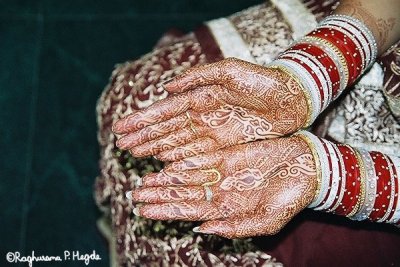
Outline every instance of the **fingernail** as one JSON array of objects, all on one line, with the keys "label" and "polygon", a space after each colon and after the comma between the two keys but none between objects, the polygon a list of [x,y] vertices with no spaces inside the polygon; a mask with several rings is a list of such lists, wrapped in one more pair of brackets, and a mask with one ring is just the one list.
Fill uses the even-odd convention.
[{"label": "fingernail", "polygon": [[119,139],[118,139],[116,143],[116,146],[121,149],[124,150],[128,149],[130,147],[129,140],[126,140],[128,139],[123,137]]},{"label": "fingernail", "polygon": [[129,191],[125,193],[126,198],[130,200],[132,199],[132,191]]},{"label": "fingernail", "polygon": [[192,231],[196,233],[209,234],[213,234],[213,232],[206,231],[202,230],[200,230],[200,227],[194,227]]},{"label": "fingernail", "polygon": [[143,179],[140,177],[138,177],[135,182],[135,184],[138,188],[139,187],[143,185]]},{"label": "fingernail", "polygon": [[135,215],[140,217],[139,209],[136,207],[132,210],[133,214],[135,214]]},{"label": "fingernail", "polygon": [[165,81],[161,83],[161,87],[162,86],[169,84],[174,78],[170,78]]},{"label": "fingernail", "polygon": [[201,233],[200,228],[201,227],[194,227],[193,230],[193,232],[200,233]]},{"label": "fingernail", "polygon": [[122,140],[121,142],[122,139],[120,139],[116,141],[116,146],[119,148],[121,148],[122,144]]},{"label": "fingernail", "polygon": [[163,89],[164,90],[168,92],[168,85],[172,84],[172,83],[174,80],[174,78],[170,78],[172,79],[169,79],[161,83],[161,85],[160,85]]},{"label": "fingernail", "polygon": [[112,132],[116,133],[117,132],[120,130],[120,124],[118,120],[117,122],[112,125]]}]

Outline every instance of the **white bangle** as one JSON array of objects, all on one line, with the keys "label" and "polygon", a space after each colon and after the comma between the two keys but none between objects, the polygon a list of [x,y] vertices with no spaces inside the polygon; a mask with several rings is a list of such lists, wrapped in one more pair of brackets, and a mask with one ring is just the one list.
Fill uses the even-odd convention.
[{"label": "white bangle", "polygon": [[400,200],[399,196],[400,192],[400,158],[394,156],[390,156],[391,161],[392,160],[394,167],[395,172],[396,170],[396,174],[394,176],[395,179],[397,179],[397,202],[395,207],[393,207],[394,211],[393,216],[392,214],[391,218],[388,218],[388,222],[394,224],[398,223],[400,220]]},{"label": "white bangle", "polygon": [[361,156],[365,170],[365,190],[364,201],[358,212],[349,218],[353,220],[357,220],[359,221],[368,219],[368,218],[372,211],[375,203],[376,195],[377,183],[377,179],[374,167],[374,163],[368,151],[362,149],[358,149],[358,151]]}]

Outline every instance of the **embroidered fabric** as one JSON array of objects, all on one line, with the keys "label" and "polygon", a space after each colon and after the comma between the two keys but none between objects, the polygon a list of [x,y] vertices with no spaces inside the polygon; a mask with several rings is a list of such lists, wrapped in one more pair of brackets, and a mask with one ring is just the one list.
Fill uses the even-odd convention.
[{"label": "embroidered fabric", "polygon": [[228,18],[232,23],[247,45],[248,49],[258,64],[262,65],[266,65],[272,61],[277,55],[290,45],[293,40],[292,35],[292,31],[288,23],[284,19],[281,12],[270,2],[265,2],[267,3],[252,7],[232,15]]},{"label": "embroidered fabric", "polygon": [[[115,143],[116,139],[111,130],[111,125],[120,118],[138,109],[144,108],[168,95],[160,86],[162,82],[180,73],[187,68],[217,60],[221,55],[212,57],[206,53],[206,47],[197,39],[194,33],[178,37],[170,35],[164,37],[160,45],[151,52],[136,60],[117,65],[111,76],[109,85],[105,89],[98,101],[97,110],[99,130],[98,139],[101,148],[100,173],[96,180],[95,189],[95,196],[97,204],[107,219],[102,221],[102,229],[109,228],[111,250],[115,256],[113,266],[282,266],[273,257],[257,249],[252,240],[236,241],[223,240],[215,237],[190,234],[194,224],[185,222],[180,223],[160,222],[131,216],[132,206],[125,197],[125,192],[133,188],[137,178],[150,171],[156,171],[162,168],[162,164],[153,158],[139,159],[132,158],[128,153],[117,150]],[[338,105],[322,115],[319,124],[315,129],[322,136],[331,135],[340,141],[370,143],[392,147],[397,142],[399,131],[399,123],[389,110],[379,86],[361,85],[338,101]],[[231,15],[228,19],[241,37],[250,54],[258,64],[266,65],[291,43],[293,38],[292,28],[280,10],[272,4],[268,2]],[[308,12],[312,11],[318,21],[326,15],[336,6],[337,1],[329,0],[320,1],[310,0],[305,2]],[[387,87],[386,92],[391,92],[393,78]],[[331,129],[344,129],[334,134]],[[364,126],[372,121],[374,126]]]},{"label": "embroidered fabric", "polygon": [[395,116],[400,117],[400,41],[395,44],[381,57],[380,62],[383,67],[384,67],[385,71],[383,91],[388,101],[390,107]]},{"label": "embroidered fabric", "polygon": [[[180,38],[176,38],[168,45],[157,49],[137,60],[118,65],[111,75],[110,82],[99,99],[97,108],[99,131],[98,138],[101,148],[101,155],[100,164],[101,174],[96,181],[96,201],[98,205],[108,218],[112,239],[110,243],[115,257],[113,263],[117,266],[170,266],[174,264],[181,266],[282,266],[269,255],[257,249],[249,240],[228,241],[218,237],[195,235],[191,231],[195,224],[188,222],[159,222],[132,216],[131,212],[134,206],[125,198],[125,192],[132,188],[139,176],[151,171],[158,171],[162,167],[161,163],[152,158],[142,159],[133,159],[129,153],[118,150],[115,145],[116,138],[111,131],[112,124],[120,118],[136,110],[146,107],[154,102],[167,96],[167,92],[160,87],[161,83],[180,73],[187,68],[207,62],[206,57],[194,34],[190,34]],[[240,247],[240,250],[233,250],[234,246]],[[104,230],[104,223],[104,219],[102,225]]]}]

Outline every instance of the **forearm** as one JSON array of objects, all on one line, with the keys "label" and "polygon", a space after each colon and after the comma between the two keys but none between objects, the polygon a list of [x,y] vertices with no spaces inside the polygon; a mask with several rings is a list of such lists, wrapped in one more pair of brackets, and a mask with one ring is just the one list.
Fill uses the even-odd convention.
[{"label": "forearm", "polygon": [[343,0],[335,11],[335,14],[341,14],[350,16],[358,19],[364,23],[373,33],[377,43],[378,49],[378,54],[382,53],[386,50],[393,44],[400,39],[400,20],[399,16],[400,8],[400,0],[383,0],[379,1],[373,0]]},{"label": "forearm", "polygon": [[360,149],[353,148],[347,145],[339,144],[334,144],[326,140],[321,139],[307,132],[301,132],[300,134],[309,145],[312,150],[318,172],[317,176],[318,182],[318,188],[313,202],[308,206],[316,210],[329,212],[348,217],[355,220],[367,220],[389,223],[399,226],[400,220],[399,184],[400,162],[400,158],[373,151],[367,151]]}]

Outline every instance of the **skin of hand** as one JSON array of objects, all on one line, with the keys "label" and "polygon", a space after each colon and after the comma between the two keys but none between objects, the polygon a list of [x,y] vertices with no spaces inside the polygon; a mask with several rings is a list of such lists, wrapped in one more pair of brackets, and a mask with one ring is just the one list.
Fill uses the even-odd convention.
[{"label": "skin of hand", "polygon": [[286,73],[276,68],[268,68],[233,58],[229,58],[212,64],[192,68],[163,85],[171,95],[165,99],[157,102],[145,109],[134,113],[116,122],[113,126],[113,131],[120,137],[116,144],[120,149],[129,150],[136,157],[156,155],[158,159],[165,161],[173,161],[207,152],[214,151],[224,147],[265,139],[277,137],[294,132],[303,126],[307,118],[308,108],[305,96],[298,82]]},{"label": "skin of hand", "polygon": [[[214,234],[229,238],[237,238],[261,235],[268,235],[275,234],[290,221],[293,217],[310,204],[315,195],[317,184],[315,165],[311,150],[302,138],[295,136],[254,142],[230,147],[218,151],[200,155],[171,163],[159,173],[152,173],[143,177],[143,186],[130,192],[132,201],[142,204],[134,209],[134,214],[156,220],[173,220],[206,221],[196,231],[208,234]],[[211,201],[206,201],[204,183],[216,181],[219,176],[219,181],[209,186],[213,193]]]},{"label": "skin of hand", "polygon": [[335,14],[342,14],[351,16],[360,20],[371,30],[375,37],[380,55],[389,48],[393,44],[399,40],[400,36],[400,21],[399,17],[400,5],[400,0],[382,0],[378,1],[374,0],[343,0],[335,11]]}]

